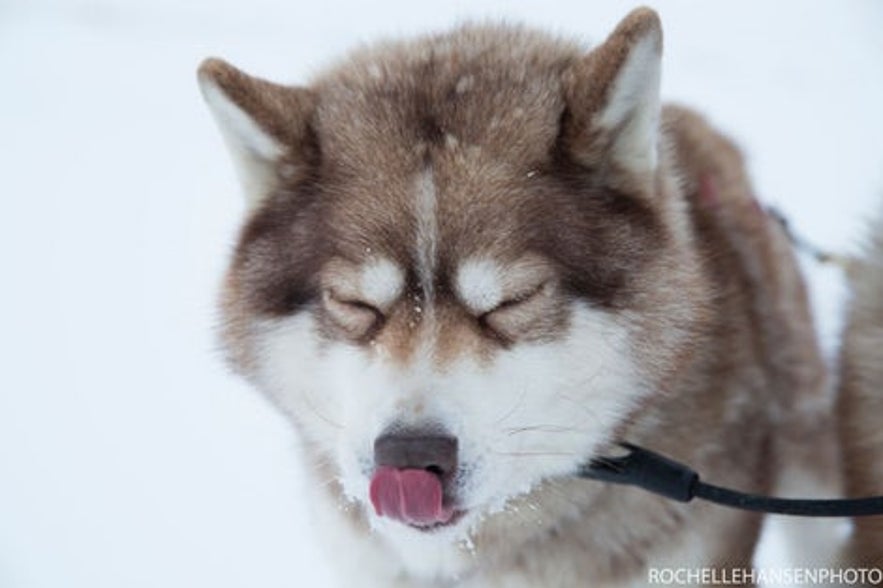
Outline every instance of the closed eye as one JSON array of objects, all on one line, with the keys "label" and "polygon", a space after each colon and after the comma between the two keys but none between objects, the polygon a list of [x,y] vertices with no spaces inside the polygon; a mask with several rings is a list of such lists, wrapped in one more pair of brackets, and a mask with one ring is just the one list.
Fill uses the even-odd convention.
[{"label": "closed eye", "polygon": [[527,303],[539,295],[547,285],[547,282],[543,282],[535,287],[524,292],[510,297],[499,303],[494,307],[480,315],[478,319],[481,319],[495,313],[510,309],[519,305]]},{"label": "closed eye", "polygon": [[383,323],[386,317],[380,309],[370,303],[360,299],[339,297],[331,288],[324,291],[323,302],[330,319],[349,336],[355,338],[362,338],[376,331]]},{"label": "closed eye", "polygon": [[377,318],[384,318],[382,311],[375,306],[367,302],[356,299],[335,300],[340,304],[348,306],[355,310],[370,312],[376,315]]},{"label": "closed eye", "polygon": [[497,340],[504,345],[508,345],[514,342],[525,329],[535,322],[537,315],[542,313],[543,305],[540,301],[547,289],[548,282],[544,282],[535,287],[515,296],[511,296],[477,317],[478,323],[484,333],[490,337]]}]

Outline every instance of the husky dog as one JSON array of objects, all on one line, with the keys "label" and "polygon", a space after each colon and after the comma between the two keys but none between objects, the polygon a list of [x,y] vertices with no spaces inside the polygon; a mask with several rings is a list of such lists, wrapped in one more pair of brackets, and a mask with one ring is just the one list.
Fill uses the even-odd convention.
[{"label": "husky dog", "polygon": [[619,439],[641,444],[693,465],[710,480],[759,493],[773,487],[779,430],[792,430],[803,401],[823,393],[824,378],[801,279],[784,235],[756,204],[737,148],[686,108],[662,107],[659,98],[662,33],[656,13],[640,8],[627,16],[604,43],[589,51],[574,43],[520,27],[468,25],[448,33],[361,49],[305,87],[282,86],[252,77],[217,59],[207,60],[198,71],[201,88],[234,157],[250,206],[225,283],[223,339],[232,365],[288,415],[308,460],[312,506],[349,586],[569,586],[644,584],[654,566],[750,567],[761,518],[712,506],[675,504],[636,490],[574,478],[573,473],[592,456],[610,453]]},{"label": "husky dog", "polygon": [[[883,494],[883,429],[880,424],[883,417],[883,214],[876,222],[870,243],[863,258],[853,261],[848,272],[852,295],[841,351],[841,375],[839,405],[840,435],[845,467],[845,483],[847,495],[857,497]],[[856,520],[848,551],[850,564],[860,566],[880,566],[883,562],[883,516],[872,516]]]}]

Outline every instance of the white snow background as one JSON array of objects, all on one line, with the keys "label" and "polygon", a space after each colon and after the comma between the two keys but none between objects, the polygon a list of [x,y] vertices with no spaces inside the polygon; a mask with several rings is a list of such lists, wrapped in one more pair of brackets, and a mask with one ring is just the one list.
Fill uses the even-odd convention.
[{"label": "white snow background", "polygon": [[[252,73],[283,82],[301,82],[349,48],[380,37],[437,30],[468,18],[505,17],[599,42],[634,4],[616,1],[339,2],[70,0],[0,0],[0,358],[0,588],[281,587],[328,586],[335,557],[314,545],[292,437],[285,422],[251,390],[225,370],[213,340],[214,298],[244,205],[220,137],[197,91],[194,72],[202,57],[218,55]],[[877,0],[688,2],[654,1],[666,28],[663,96],[698,107],[746,149],[759,197],[784,209],[797,228],[826,248],[854,249],[865,220],[883,194],[883,4]],[[837,269],[807,265],[827,351],[834,352],[842,287]],[[761,560],[785,566],[785,552],[776,538],[766,537]]]}]

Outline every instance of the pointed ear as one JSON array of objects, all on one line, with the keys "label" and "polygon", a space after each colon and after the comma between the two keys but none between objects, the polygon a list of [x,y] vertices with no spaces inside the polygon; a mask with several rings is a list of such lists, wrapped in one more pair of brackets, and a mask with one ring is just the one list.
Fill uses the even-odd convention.
[{"label": "pointed ear", "polygon": [[315,138],[309,125],[315,103],[313,93],[306,89],[279,85],[250,76],[219,59],[212,58],[204,61],[198,71],[198,80],[203,95],[219,127],[232,156],[249,204],[255,206],[276,187],[281,177],[292,178],[304,172],[314,161],[317,151]]},{"label": "pointed ear", "polygon": [[567,71],[564,78],[565,99],[567,107],[562,129],[562,140],[567,151],[576,161],[590,168],[604,171],[619,170],[637,174],[652,172],[657,164],[657,141],[660,110],[659,92],[661,67],[662,31],[658,16],[651,8],[638,8],[624,18],[604,43],[590,52]]}]

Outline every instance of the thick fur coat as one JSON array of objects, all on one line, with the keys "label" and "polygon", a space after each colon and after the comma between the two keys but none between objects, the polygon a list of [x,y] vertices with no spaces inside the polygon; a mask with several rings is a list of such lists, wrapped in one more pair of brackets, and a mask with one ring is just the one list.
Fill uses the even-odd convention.
[{"label": "thick fur coat", "polygon": [[[880,424],[883,417],[883,215],[879,215],[863,255],[852,263],[848,273],[851,290],[851,298],[841,353],[841,382],[839,402],[840,435],[844,461],[845,487],[847,496],[858,497],[883,495],[883,428]],[[856,520],[848,551],[848,564],[867,567],[883,565],[883,516],[873,516]]]},{"label": "thick fur coat", "polygon": [[[759,516],[699,504],[681,505],[636,490],[573,478],[578,465],[627,439],[689,463],[710,480],[753,492],[770,492],[789,431],[805,429],[825,396],[825,381],[801,279],[784,234],[755,201],[739,150],[694,112],[659,103],[662,30],[656,13],[642,8],[628,15],[604,43],[593,49],[528,29],[508,26],[466,26],[448,33],[361,49],[305,86],[282,86],[248,76],[219,60],[207,60],[199,71],[201,87],[234,156],[250,205],[227,276],[223,298],[223,340],[232,365],[288,415],[307,458],[317,520],[338,554],[345,586],[570,586],[643,584],[651,566],[750,567],[761,521]],[[378,477],[375,444],[382,436],[414,430],[440,432],[457,443],[456,468],[441,479],[446,519],[428,528],[381,516],[368,489]]]}]

